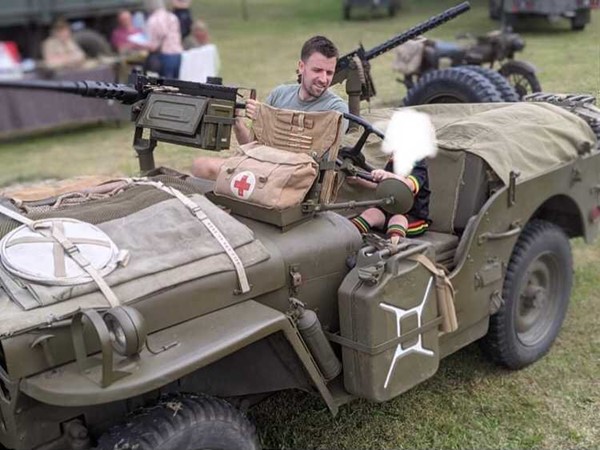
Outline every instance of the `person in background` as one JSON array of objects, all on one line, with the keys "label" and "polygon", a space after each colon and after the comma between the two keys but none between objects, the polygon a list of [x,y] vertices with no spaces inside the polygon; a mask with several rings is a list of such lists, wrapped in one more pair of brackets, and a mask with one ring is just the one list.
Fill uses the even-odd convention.
[{"label": "person in background", "polygon": [[69,23],[63,19],[58,19],[52,26],[50,35],[42,44],[42,53],[43,59],[46,65],[51,68],[76,68],[82,66],[85,61],[86,57],[84,52],[73,39]]},{"label": "person in background", "polygon": [[181,54],[183,50],[181,38],[179,21],[175,15],[167,10],[163,0],[146,0],[147,9],[150,14],[147,21],[147,27],[146,31],[148,36],[149,42],[148,48],[152,51],[158,51],[160,55],[161,68],[159,74],[163,77],[176,79],[179,75],[179,71],[181,62]]},{"label": "person in background", "polygon": [[183,44],[184,50],[188,50],[194,48],[200,47],[206,45],[210,43],[210,38],[207,25],[204,21],[197,19],[199,20],[195,20],[191,28],[191,33],[188,37],[184,39]]},{"label": "person in background", "polygon": [[[302,47],[297,70],[299,76],[300,84],[290,84],[277,86],[268,96],[265,103],[275,108],[303,111],[328,111],[333,110],[342,113],[348,113],[348,106],[340,97],[328,89],[332,82],[339,53],[334,43],[324,36],[314,36],[306,41]],[[194,159],[192,167],[192,174],[198,177],[215,180],[217,176],[224,159],[215,157],[202,157]],[[234,131],[239,144],[245,144],[251,142],[254,138],[252,130],[246,124],[243,116],[237,116],[234,126]],[[260,104],[257,100],[248,99],[246,103],[246,117],[251,120],[255,120]],[[347,127],[347,121],[344,121],[344,127]]]},{"label": "person in background", "polygon": [[190,10],[190,0],[171,0],[172,11],[177,17],[180,23],[180,29],[182,38],[186,38],[190,34],[192,23],[192,18]]},{"label": "person in background", "polygon": [[144,39],[142,30],[134,26],[131,13],[126,10],[121,10],[117,16],[118,26],[113,31],[111,35],[111,43],[114,49],[120,54],[128,53],[133,51],[144,50],[149,47],[143,43]]},{"label": "person in background", "polygon": [[192,26],[192,33],[183,41],[184,50],[182,58],[180,73],[180,79],[190,81],[200,82],[205,83],[209,77],[215,77],[219,74],[220,66],[220,59],[216,45],[210,42],[210,38],[206,24],[200,20],[195,20]]}]

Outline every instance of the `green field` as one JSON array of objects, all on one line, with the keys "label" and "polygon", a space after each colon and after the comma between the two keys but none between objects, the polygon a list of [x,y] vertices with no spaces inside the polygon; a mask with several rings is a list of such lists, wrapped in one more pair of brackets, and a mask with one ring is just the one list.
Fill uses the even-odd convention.
[{"label": "green field", "polygon": [[[292,392],[275,395],[248,412],[259,428],[263,445],[268,448],[487,448],[535,448],[552,449],[575,448],[600,448],[600,331],[598,325],[600,305],[600,244],[589,246],[578,240],[573,242],[576,264],[575,285],[570,308],[562,331],[550,354],[534,365],[519,372],[510,372],[496,367],[485,359],[475,344],[440,362],[440,371],[431,379],[398,398],[384,404],[357,401],[342,407],[338,416],[333,419],[322,401],[305,393]],[[259,98],[264,98],[273,87],[282,82],[293,82],[299,49],[304,40],[314,34],[326,34],[337,43],[342,53],[352,50],[360,40],[367,48],[459,2],[444,0],[405,0],[397,18],[363,16],[350,22],[341,21],[341,0],[247,0],[249,20],[242,18],[243,0],[194,0],[194,15],[206,20],[221,54],[223,78],[226,84],[258,88]],[[131,124],[103,126],[0,144],[0,188],[47,179],[59,179],[83,174],[134,175],[138,166],[131,144]],[[526,49],[516,57],[532,62],[539,70],[539,78],[545,91],[587,93],[600,97],[600,11],[594,11],[590,25],[582,33],[571,32],[567,20],[551,24],[541,20],[528,21],[526,30],[519,30],[526,41]],[[472,11],[430,33],[428,37],[452,40],[460,32],[484,33],[498,26],[488,18],[487,1],[472,1]],[[373,62],[372,71],[378,93],[370,107],[399,105],[405,92],[391,68],[392,54],[386,54]],[[156,163],[187,171],[198,150],[162,145],[156,151]]]}]

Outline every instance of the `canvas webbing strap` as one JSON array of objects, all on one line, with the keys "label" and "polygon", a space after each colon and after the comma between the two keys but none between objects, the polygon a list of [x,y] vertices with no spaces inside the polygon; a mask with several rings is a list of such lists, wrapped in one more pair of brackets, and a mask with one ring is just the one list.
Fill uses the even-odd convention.
[{"label": "canvas webbing strap", "polygon": [[34,221],[18,213],[0,205],[0,212],[9,217],[27,226],[33,231],[38,233],[46,237],[50,237],[60,245],[68,256],[86,272],[90,275],[112,307],[120,305],[120,302],[103,277],[81,253],[78,247],[65,236],[60,226],[54,226],[53,222],[43,221]]},{"label": "canvas webbing strap", "polygon": [[138,184],[152,186],[165,192],[173,196],[183,203],[202,223],[208,230],[225,251],[233,264],[238,278],[241,293],[246,293],[250,291],[250,285],[243,264],[241,260],[226,238],[208,216],[202,211],[201,207],[181,192],[173,187],[167,186],[160,182],[141,179],[133,179],[134,184]]},{"label": "canvas webbing strap", "polygon": [[51,226],[44,230],[45,223],[39,222],[34,225],[34,230],[44,235],[50,236],[56,240],[61,245],[65,252],[70,257],[85,271],[90,275],[112,307],[120,306],[120,302],[103,277],[81,253],[78,247],[65,236],[60,226]]},{"label": "canvas webbing strap", "polygon": [[457,319],[454,304],[454,296],[455,292],[451,282],[443,268],[439,267],[423,254],[418,254],[407,257],[409,259],[414,260],[422,265],[434,275],[436,282],[436,290],[439,312],[442,318],[441,328],[442,332],[450,332],[455,331],[458,327]]}]

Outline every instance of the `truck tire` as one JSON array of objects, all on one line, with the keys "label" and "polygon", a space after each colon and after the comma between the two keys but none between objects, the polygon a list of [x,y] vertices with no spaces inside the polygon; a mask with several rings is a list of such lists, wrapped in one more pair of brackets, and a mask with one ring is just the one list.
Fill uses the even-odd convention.
[{"label": "truck tire", "polygon": [[583,10],[577,10],[574,17],[571,20],[571,29],[574,31],[583,31],[586,25],[589,20],[589,11]]},{"label": "truck tire", "polygon": [[212,397],[189,394],[164,396],[155,406],[141,409],[134,413],[127,421],[112,428],[99,439],[97,450],[134,450],[194,450],[206,448],[222,450],[236,449],[243,450],[256,450],[260,448],[255,428],[241,412],[225,401]]},{"label": "truck tire", "polygon": [[346,0],[343,5],[343,16],[344,20],[350,20],[351,18],[351,6]]},{"label": "truck tire", "polygon": [[520,369],[536,361],[548,352],[559,332],[567,310],[572,285],[573,271],[571,250],[568,238],[561,228],[549,222],[541,220],[534,220],[525,227],[514,248],[507,269],[503,287],[503,305],[491,318],[488,332],[481,342],[483,350],[497,363],[511,369]]},{"label": "truck tire", "polygon": [[522,66],[508,63],[504,65],[499,69],[499,73],[508,80],[509,83],[515,90],[520,100],[526,95],[542,91],[540,82],[534,73]]},{"label": "truck tire", "polygon": [[503,98],[491,82],[484,76],[462,67],[455,67],[447,69],[429,71],[424,74],[407,93],[403,101],[404,106],[412,106],[421,104],[442,103],[470,103],[493,102],[501,102]]},{"label": "truck tire", "polygon": [[500,20],[501,16],[501,2],[498,0],[489,0],[489,18],[493,20]]},{"label": "truck tire", "polygon": [[506,78],[496,71],[486,67],[471,65],[462,67],[464,67],[472,71],[480,74],[486,77],[494,86],[499,93],[504,102],[518,102],[520,99],[514,87],[510,85]]},{"label": "truck tire", "polygon": [[110,44],[104,36],[95,30],[89,29],[83,29],[73,33],[73,37],[75,41],[85,53],[88,58],[96,58],[102,55],[104,56],[111,55],[113,51]]}]

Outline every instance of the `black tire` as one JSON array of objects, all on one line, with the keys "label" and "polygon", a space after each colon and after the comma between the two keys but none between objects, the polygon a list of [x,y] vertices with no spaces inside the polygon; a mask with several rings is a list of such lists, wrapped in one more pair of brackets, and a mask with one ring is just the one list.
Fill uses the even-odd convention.
[{"label": "black tire", "polygon": [[82,49],[88,58],[96,58],[99,56],[106,56],[111,55],[113,51],[110,44],[104,36],[95,30],[89,29],[83,29],[73,33],[73,38],[75,41]]},{"label": "black tire", "polygon": [[491,82],[499,93],[504,102],[516,102],[520,100],[519,96],[514,87],[509,84],[508,80],[495,70],[485,67],[470,65],[468,66],[462,66],[468,69],[484,76]]},{"label": "black tire", "polygon": [[517,14],[509,13],[507,13],[503,11],[501,11],[500,15],[501,25],[501,29],[505,31],[511,32],[515,27],[518,21],[518,17]]},{"label": "black tire", "polygon": [[351,6],[348,4],[344,3],[343,8],[343,18],[346,20],[350,20],[351,16]]},{"label": "black tire", "polygon": [[529,94],[542,91],[541,85],[535,74],[523,67],[514,64],[510,65],[506,64],[499,69],[499,73],[508,80],[509,83],[515,90],[520,99]]},{"label": "black tire", "polygon": [[574,31],[583,31],[586,25],[589,20],[589,12],[585,10],[579,10],[571,20],[571,29]]},{"label": "black tire", "polygon": [[388,16],[390,17],[394,17],[396,14],[399,7],[399,0],[390,0],[390,3],[388,7]]},{"label": "black tire", "polygon": [[260,448],[255,428],[241,412],[225,401],[211,397],[189,394],[164,396],[155,406],[142,409],[136,412],[124,423],[116,426],[100,437],[97,450],[134,450],[197,450],[206,448],[224,450],[234,449],[245,450],[256,450]]},{"label": "black tire", "polygon": [[501,4],[502,3],[497,0],[489,0],[489,15],[490,19],[495,20],[500,20],[501,16]]},{"label": "black tire", "polygon": [[503,287],[503,295],[504,303],[496,314],[491,317],[488,333],[481,341],[483,349],[494,361],[511,369],[520,369],[536,361],[548,352],[558,334],[566,314],[572,286],[573,272],[571,249],[568,238],[559,226],[542,220],[534,220],[527,225],[516,244],[508,265]]},{"label": "black tire", "polygon": [[425,73],[408,92],[402,103],[407,106],[436,103],[470,103],[493,102],[501,102],[502,98],[492,83],[484,76],[462,67],[456,67],[447,69],[430,71]]}]

